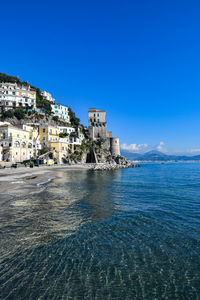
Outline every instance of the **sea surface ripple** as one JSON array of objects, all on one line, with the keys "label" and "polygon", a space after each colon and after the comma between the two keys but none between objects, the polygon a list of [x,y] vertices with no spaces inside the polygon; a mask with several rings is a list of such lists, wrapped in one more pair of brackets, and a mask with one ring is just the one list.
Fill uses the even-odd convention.
[{"label": "sea surface ripple", "polygon": [[59,170],[55,171],[55,179],[40,190],[40,186],[34,187],[38,192],[25,195],[9,196],[0,194],[0,299],[133,299],[200,299],[200,163],[180,164],[144,164],[141,168],[127,169],[111,171],[76,171]]}]

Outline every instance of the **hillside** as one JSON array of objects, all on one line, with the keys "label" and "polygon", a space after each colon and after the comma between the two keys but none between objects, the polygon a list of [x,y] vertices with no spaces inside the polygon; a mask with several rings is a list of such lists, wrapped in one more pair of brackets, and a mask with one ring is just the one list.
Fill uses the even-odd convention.
[{"label": "hillside", "polygon": [[143,154],[135,153],[131,153],[127,151],[123,151],[122,149],[122,155],[126,157],[126,158],[130,160],[145,161],[153,162],[158,161],[166,162],[167,161],[199,161],[200,159],[200,155],[193,156],[175,155],[168,155],[156,150],[150,151]]}]

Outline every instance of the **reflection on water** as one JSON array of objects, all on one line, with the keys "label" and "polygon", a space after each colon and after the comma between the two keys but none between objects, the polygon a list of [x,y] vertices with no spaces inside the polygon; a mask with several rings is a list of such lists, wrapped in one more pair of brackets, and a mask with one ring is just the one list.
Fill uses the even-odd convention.
[{"label": "reflection on water", "polygon": [[32,193],[27,196],[20,196],[4,203],[3,209],[0,213],[0,218],[3,225],[2,230],[2,242],[3,247],[0,247],[0,255],[7,255],[14,251],[20,247],[25,248],[31,247],[50,242],[52,242],[59,237],[71,234],[81,225],[91,220],[100,219],[107,217],[111,215],[116,206],[113,201],[110,193],[111,181],[120,176],[120,171],[114,173],[110,172],[104,174],[100,172],[98,173],[87,171],[71,171],[69,172],[57,171],[55,175],[56,179],[44,190],[38,193],[38,188],[36,194]]},{"label": "reflection on water", "polygon": [[199,201],[200,165],[196,164],[184,165],[173,165],[149,165],[136,169],[126,169],[109,172],[77,171],[55,171],[56,179],[45,188],[34,194],[5,198],[0,203],[0,257],[1,261],[0,276],[0,299],[196,299],[200,293],[200,206]]}]

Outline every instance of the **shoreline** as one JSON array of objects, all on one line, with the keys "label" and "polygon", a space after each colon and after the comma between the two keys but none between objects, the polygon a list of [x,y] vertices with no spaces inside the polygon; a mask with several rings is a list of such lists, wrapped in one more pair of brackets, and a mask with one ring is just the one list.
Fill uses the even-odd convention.
[{"label": "shoreline", "polygon": [[0,169],[0,199],[3,198],[2,195],[8,195],[12,196],[17,195],[23,195],[32,192],[37,193],[35,192],[40,192],[42,188],[45,188],[45,186],[53,181],[56,177],[54,172],[61,170],[90,170],[91,166],[77,165],[58,165],[54,166],[43,166],[31,168],[27,167],[20,167],[16,169],[7,168],[5,169]]},{"label": "shoreline", "polygon": [[122,165],[100,164],[75,164],[71,165],[57,165],[49,166],[43,165],[39,167],[29,168],[31,167],[20,167],[15,169],[11,168],[0,169],[0,200],[2,197],[2,195],[21,195],[26,194],[32,192],[37,193],[35,192],[40,192],[42,188],[45,188],[45,186],[53,181],[56,177],[55,172],[66,170],[67,171],[79,171],[83,170],[88,171],[88,170],[97,171],[105,171],[118,170],[122,168],[138,167],[140,165],[127,164],[129,165]]}]

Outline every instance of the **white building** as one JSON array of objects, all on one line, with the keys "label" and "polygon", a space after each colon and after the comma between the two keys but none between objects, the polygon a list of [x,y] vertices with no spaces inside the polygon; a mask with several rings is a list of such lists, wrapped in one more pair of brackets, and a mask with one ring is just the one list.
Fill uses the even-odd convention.
[{"label": "white building", "polygon": [[52,112],[52,113],[60,119],[61,119],[69,123],[70,123],[69,111],[68,107],[63,105],[57,104],[53,104],[52,106],[51,104]]},{"label": "white building", "polygon": [[50,93],[49,93],[45,91],[43,91],[42,94],[46,99],[47,100],[53,103],[55,102],[55,100]]},{"label": "white building", "polygon": [[62,134],[68,133],[70,136],[70,133],[75,132],[75,128],[71,127],[61,126],[57,127],[59,128],[59,133],[64,133]]},{"label": "white building", "polygon": [[15,83],[6,83],[2,82],[4,83],[0,83],[0,105],[1,111],[3,107],[6,110],[10,109],[14,107],[30,107],[32,106],[35,110],[36,106],[36,91],[29,86],[19,84]]}]

